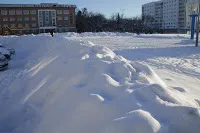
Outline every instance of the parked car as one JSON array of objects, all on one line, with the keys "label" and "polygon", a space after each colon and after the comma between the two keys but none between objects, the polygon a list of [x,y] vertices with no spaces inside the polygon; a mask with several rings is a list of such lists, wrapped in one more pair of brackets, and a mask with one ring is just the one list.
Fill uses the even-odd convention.
[{"label": "parked car", "polygon": [[10,51],[9,51],[5,48],[4,47],[0,47],[0,53],[4,55],[7,59],[11,59],[11,55]]},{"label": "parked car", "polygon": [[8,60],[4,55],[0,53],[0,70],[3,70],[7,68],[8,66]]},{"label": "parked car", "polygon": [[4,48],[8,50],[10,53],[11,54],[15,54],[15,50],[12,48],[8,48],[0,44],[0,48]]}]

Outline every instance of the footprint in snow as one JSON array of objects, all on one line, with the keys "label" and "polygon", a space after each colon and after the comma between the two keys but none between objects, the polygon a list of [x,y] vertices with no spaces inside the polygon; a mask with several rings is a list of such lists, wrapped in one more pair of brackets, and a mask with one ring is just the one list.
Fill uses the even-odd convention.
[{"label": "footprint in snow", "polygon": [[78,84],[74,86],[77,88],[83,88],[87,85],[85,84]]},{"label": "footprint in snow", "polygon": [[165,79],[168,81],[172,81],[174,80],[167,78],[169,79]]},{"label": "footprint in snow", "polygon": [[186,90],[180,87],[171,87],[174,89],[180,92],[186,92]]}]

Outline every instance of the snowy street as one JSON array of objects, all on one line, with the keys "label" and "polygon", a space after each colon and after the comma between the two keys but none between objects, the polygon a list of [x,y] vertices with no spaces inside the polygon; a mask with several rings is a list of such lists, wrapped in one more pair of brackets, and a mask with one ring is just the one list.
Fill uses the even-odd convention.
[{"label": "snowy street", "polygon": [[194,47],[194,42],[188,39],[189,35],[137,35],[129,33],[106,33],[85,33],[81,34],[73,33],[69,33],[55,34],[54,38],[47,34],[0,37],[0,43],[8,47],[15,49],[16,53],[10,62],[7,70],[0,72],[0,133],[105,133],[199,133],[200,127],[200,48]]}]

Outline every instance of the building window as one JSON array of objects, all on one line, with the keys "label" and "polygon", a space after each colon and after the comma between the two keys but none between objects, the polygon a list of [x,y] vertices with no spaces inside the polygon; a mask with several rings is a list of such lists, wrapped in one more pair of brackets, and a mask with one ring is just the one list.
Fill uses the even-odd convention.
[{"label": "building window", "polygon": [[18,27],[21,28],[22,28],[22,24],[18,24]]},{"label": "building window", "polygon": [[36,17],[32,17],[31,19],[32,21],[36,21]]},{"label": "building window", "polygon": [[3,18],[4,23],[6,21],[8,21],[8,18]]},{"label": "building window", "polygon": [[25,17],[24,19],[25,21],[29,21],[29,17]]},{"label": "building window", "polygon": [[36,27],[36,23],[32,23],[32,27]]},{"label": "building window", "polygon": [[42,11],[39,11],[39,16],[42,16]]},{"label": "building window", "polygon": [[1,14],[3,15],[7,15],[7,10],[1,10]]},{"label": "building window", "polygon": [[38,31],[33,29],[32,28],[32,33],[36,33]]},{"label": "building window", "polygon": [[67,28],[65,28],[65,32],[68,32],[70,30]]},{"label": "building window", "polygon": [[11,24],[11,28],[15,28],[17,26],[15,24]]},{"label": "building window", "polygon": [[65,14],[69,14],[69,11],[68,10],[64,10],[63,13]]},{"label": "building window", "polygon": [[3,24],[3,27],[8,27],[8,24]]},{"label": "building window", "polygon": [[43,27],[43,23],[41,22],[39,23],[40,27]]},{"label": "building window", "polygon": [[29,30],[25,30],[25,31],[28,35],[30,32]]},{"label": "building window", "polygon": [[25,15],[29,15],[29,10],[24,10],[23,13]]},{"label": "building window", "polygon": [[65,15],[64,20],[69,20],[68,16],[66,16]]},{"label": "building window", "polygon": [[22,21],[22,17],[19,17],[18,16],[17,21]]},{"label": "building window", "polygon": [[12,17],[11,16],[10,21],[15,21],[15,19],[16,18]]},{"label": "building window", "polygon": [[73,24],[73,16],[70,16],[70,24]]},{"label": "building window", "polygon": [[62,20],[62,17],[60,16],[56,18],[59,20]]},{"label": "building window", "polygon": [[55,11],[52,11],[52,16],[55,16]]},{"label": "building window", "polygon": [[48,22],[49,21],[49,17],[45,17],[45,21]]},{"label": "building window", "polygon": [[15,15],[15,10],[9,10],[9,15]]},{"label": "building window", "polygon": [[20,30],[19,33],[20,34],[24,33]]},{"label": "building window", "polygon": [[56,26],[56,22],[55,18],[52,18],[52,26]]},{"label": "building window", "polygon": [[58,32],[64,32],[66,30],[63,28],[58,28]]},{"label": "building window", "polygon": [[26,22],[25,27],[29,27],[29,23],[28,25]]},{"label": "building window", "polygon": [[57,14],[62,14],[62,10],[57,10]]},{"label": "building window", "polygon": [[69,21],[67,20],[65,20],[64,23],[64,25],[69,25]]},{"label": "building window", "polygon": [[49,11],[45,11],[45,15],[48,16],[49,15]]},{"label": "building window", "polygon": [[16,15],[22,15],[22,10],[16,10]]},{"label": "building window", "polygon": [[31,9],[30,14],[35,15],[36,14],[36,10],[32,10]]}]

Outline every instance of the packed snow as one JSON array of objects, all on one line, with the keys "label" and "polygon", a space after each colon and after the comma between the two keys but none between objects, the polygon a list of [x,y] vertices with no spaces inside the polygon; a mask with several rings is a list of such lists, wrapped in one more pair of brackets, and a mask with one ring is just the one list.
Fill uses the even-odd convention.
[{"label": "packed snow", "polygon": [[62,34],[55,34],[54,38],[47,34],[20,36],[0,37],[0,43],[16,50],[16,55],[12,57],[7,70],[0,72],[0,133],[67,133],[153,133],[199,133],[200,129],[200,71],[199,67],[200,55],[200,49],[192,46],[193,41],[189,40],[187,35],[137,35],[129,33],[64,33]]}]

